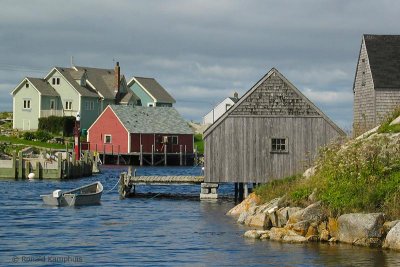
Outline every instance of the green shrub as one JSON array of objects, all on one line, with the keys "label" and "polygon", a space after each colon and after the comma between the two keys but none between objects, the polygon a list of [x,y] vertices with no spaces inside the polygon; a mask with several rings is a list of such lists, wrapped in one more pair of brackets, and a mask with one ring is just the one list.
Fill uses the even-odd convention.
[{"label": "green shrub", "polygon": [[75,123],[75,117],[71,116],[65,117],[50,116],[50,117],[43,118],[39,118],[39,122],[38,129],[40,130],[49,132],[55,134],[62,134],[65,136],[70,136],[73,134],[73,130]]},{"label": "green shrub", "polygon": [[204,143],[203,139],[202,134],[195,134],[194,137],[194,145],[198,147],[197,148],[198,153],[203,154],[204,152]]},{"label": "green shrub", "polygon": [[40,130],[38,130],[35,134],[35,139],[42,142],[46,142],[54,137],[48,132]]},{"label": "green shrub", "polygon": [[35,139],[35,133],[33,132],[24,132],[22,136],[23,139],[31,141]]}]

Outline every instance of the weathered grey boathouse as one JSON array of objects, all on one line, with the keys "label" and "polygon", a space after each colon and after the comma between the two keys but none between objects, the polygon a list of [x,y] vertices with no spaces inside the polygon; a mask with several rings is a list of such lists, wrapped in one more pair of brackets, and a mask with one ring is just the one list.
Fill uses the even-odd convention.
[{"label": "weathered grey boathouse", "polygon": [[345,136],[344,132],[321,111],[279,72],[274,67],[247,92],[240,98],[238,102],[204,132],[205,148],[205,182],[214,183],[232,182],[239,183],[265,183],[272,180],[286,177],[301,172],[310,166],[320,147],[341,136]]}]

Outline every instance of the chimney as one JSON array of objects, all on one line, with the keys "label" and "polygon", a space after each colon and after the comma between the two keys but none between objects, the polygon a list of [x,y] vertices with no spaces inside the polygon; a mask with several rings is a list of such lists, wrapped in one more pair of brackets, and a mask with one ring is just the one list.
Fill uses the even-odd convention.
[{"label": "chimney", "polygon": [[238,99],[238,93],[236,92],[234,92],[234,97],[237,101]]},{"label": "chimney", "polygon": [[120,69],[119,62],[116,62],[115,68],[114,71],[115,78],[114,85],[115,88],[114,89],[115,93],[118,93],[119,92],[120,84]]}]

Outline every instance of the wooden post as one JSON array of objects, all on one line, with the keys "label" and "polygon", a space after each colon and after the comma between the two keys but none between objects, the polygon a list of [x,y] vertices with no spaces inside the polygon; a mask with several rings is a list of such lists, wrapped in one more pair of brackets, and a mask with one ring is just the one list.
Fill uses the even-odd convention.
[{"label": "wooden post", "polygon": [[180,166],[184,165],[183,164],[183,160],[182,155],[183,157],[182,150],[182,145],[180,145]]},{"label": "wooden post", "polygon": [[120,165],[120,145],[118,145],[118,150],[117,161],[117,165]]},{"label": "wooden post", "polygon": [[34,174],[35,172],[35,176],[38,180],[39,179],[43,178],[40,176],[40,161],[37,161],[36,164]]},{"label": "wooden post", "polygon": [[23,175],[23,159],[22,152],[19,152],[18,168],[18,178],[21,179],[22,179]]},{"label": "wooden post", "polygon": [[151,165],[154,166],[154,144],[152,144],[152,148],[151,159]]},{"label": "wooden post", "polygon": [[60,152],[58,155],[58,178],[61,179],[62,179],[63,175],[62,177],[62,155]]},{"label": "wooden post", "polygon": [[140,161],[140,166],[143,166],[143,146],[141,143],[140,148],[140,157],[139,155],[140,159],[139,157]]},{"label": "wooden post", "polygon": [[24,177],[25,179],[28,178],[29,173],[31,172],[30,169],[30,163],[28,159],[26,162],[25,160],[25,177]]},{"label": "wooden post", "polygon": [[187,148],[185,144],[184,151],[184,165],[187,166]]},{"label": "wooden post", "polygon": [[105,164],[105,145],[106,147],[105,143],[103,146],[103,162],[102,162],[104,166]]},{"label": "wooden post", "polygon": [[243,189],[243,183],[239,183],[238,188],[239,193],[238,191],[239,195],[238,193],[239,201],[242,201],[243,199],[243,192],[244,194]]},{"label": "wooden post", "polygon": [[167,145],[165,145],[164,148],[164,166],[167,166]]},{"label": "wooden post", "polygon": [[66,162],[67,166],[66,170],[65,177],[66,178],[68,179],[70,176],[70,156],[67,148],[66,158]]},{"label": "wooden post", "polygon": [[248,192],[248,183],[244,183],[244,198],[247,198],[249,193]]},{"label": "wooden post", "polygon": [[72,152],[72,164],[70,164],[70,170],[71,168],[70,174],[70,178],[73,177],[75,177],[77,163],[76,165],[76,156],[75,152]]},{"label": "wooden post", "polygon": [[17,171],[18,169],[16,165],[17,159],[17,155],[16,151],[14,151],[13,156],[12,168],[13,168],[14,179],[17,179],[18,178],[17,173],[18,173]]},{"label": "wooden post", "polygon": [[112,147],[112,157],[114,154],[113,144],[111,145]]}]

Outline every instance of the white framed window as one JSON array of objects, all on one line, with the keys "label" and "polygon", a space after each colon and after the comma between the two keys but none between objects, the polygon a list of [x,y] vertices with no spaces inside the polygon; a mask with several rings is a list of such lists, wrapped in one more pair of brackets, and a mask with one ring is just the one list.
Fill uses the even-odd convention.
[{"label": "white framed window", "polygon": [[155,105],[152,103],[148,103],[148,107],[153,107]]},{"label": "white framed window", "polygon": [[105,134],[104,137],[104,142],[105,144],[109,144],[112,143],[112,135],[108,134]]},{"label": "white framed window", "polygon": [[25,110],[30,109],[31,109],[31,100],[29,99],[24,99],[23,102],[23,109],[27,109]]},{"label": "white framed window", "polygon": [[271,153],[287,153],[288,151],[288,139],[286,138],[271,138]]},{"label": "white framed window", "polygon": [[94,110],[94,101],[85,101],[85,110]]},{"label": "white framed window", "polygon": [[60,78],[53,77],[52,80],[52,85],[59,85],[60,83]]},{"label": "white framed window", "polygon": [[29,88],[29,83],[26,83],[25,86],[27,88]]},{"label": "white framed window", "polygon": [[66,101],[65,102],[65,110],[72,110],[72,101],[68,101],[70,100]]}]

